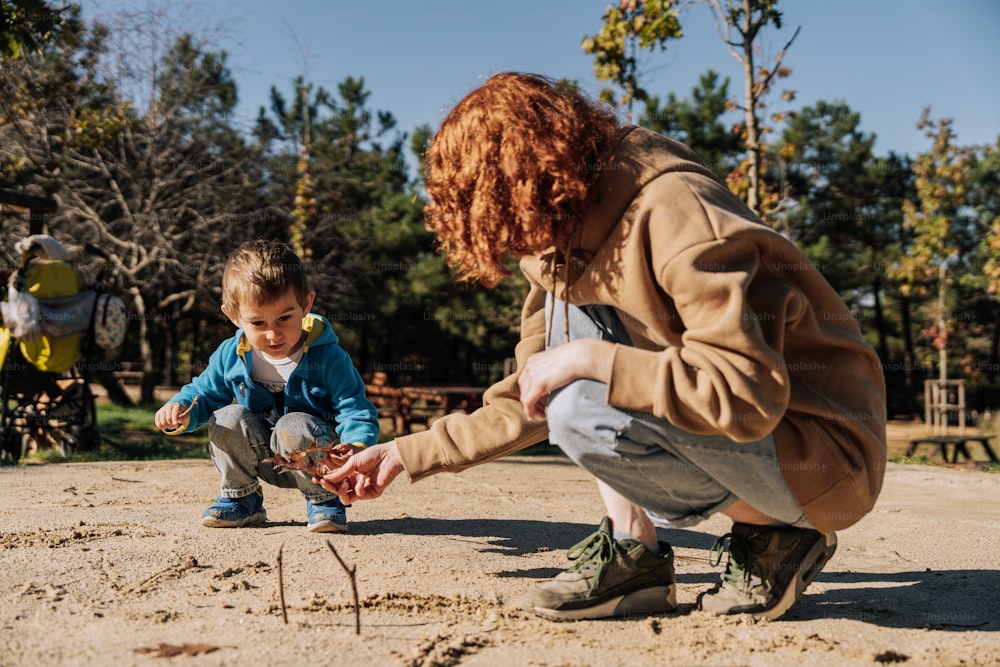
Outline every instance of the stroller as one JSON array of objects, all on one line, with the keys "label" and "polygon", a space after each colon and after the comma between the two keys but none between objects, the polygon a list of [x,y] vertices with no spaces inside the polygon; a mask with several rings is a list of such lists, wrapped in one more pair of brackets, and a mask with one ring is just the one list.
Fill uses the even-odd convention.
[{"label": "stroller", "polygon": [[95,402],[89,380],[91,364],[81,363],[81,357],[97,352],[98,348],[112,349],[122,343],[126,327],[124,304],[120,298],[102,292],[110,267],[109,256],[100,248],[88,245],[87,250],[100,258],[96,277],[89,284],[83,273],[68,260],[69,252],[52,237],[39,234],[30,236],[14,246],[23,258],[6,285],[4,298],[0,306],[0,411],[0,463],[16,463],[20,457],[48,447],[56,448],[62,455],[96,449],[100,443]]}]

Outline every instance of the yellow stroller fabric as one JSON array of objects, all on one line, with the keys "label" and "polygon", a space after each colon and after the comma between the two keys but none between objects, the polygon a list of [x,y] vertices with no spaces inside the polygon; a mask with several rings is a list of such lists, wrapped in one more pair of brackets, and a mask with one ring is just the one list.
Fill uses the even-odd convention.
[{"label": "yellow stroller fabric", "polygon": [[9,349],[11,338],[10,330],[0,325],[0,367],[2,367],[6,359]]},{"label": "yellow stroller fabric", "polygon": [[[27,291],[42,303],[51,303],[77,295],[87,289],[85,278],[77,268],[65,261],[34,258],[24,270],[24,277]],[[43,333],[29,341],[19,341],[21,352],[25,359],[41,371],[51,373],[64,373],[70,369],[81,353],[81,341],[84,333],[76,333],[68,336],[56,338]]]}]

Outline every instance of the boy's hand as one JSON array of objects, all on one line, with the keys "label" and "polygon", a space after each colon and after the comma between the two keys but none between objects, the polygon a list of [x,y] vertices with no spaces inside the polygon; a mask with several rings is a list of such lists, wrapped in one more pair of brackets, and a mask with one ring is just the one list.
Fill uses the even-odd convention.
[{"label": "boy's hand", "polygon": [[173,431],[179,429],[188,423],[190,418],[187,415],[187,406],[176,402],[171,402],[162,406],[156,413],[154,417],[154,423],[157,428],[164,431]]},{"label": "boy's hand", "polygon": [[391,441],[383,444],[372,446],[355,453],[340,467],[321,477],[316,477],[312,480],[328,490],[337,493],[343,503],[348,505],[357,500],[373,499],[379,497],[385,489],[404,469],[395,441]]}]

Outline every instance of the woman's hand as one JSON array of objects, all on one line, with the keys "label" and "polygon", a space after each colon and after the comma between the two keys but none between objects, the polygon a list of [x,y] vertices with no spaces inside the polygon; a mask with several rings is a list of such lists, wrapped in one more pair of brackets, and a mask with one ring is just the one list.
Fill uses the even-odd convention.
[{"label": "woman's hand", "polygon": [[528,419],[541,419],[545,417],[545,408],[543,401],[548,394],[579,378],[588,378],[608,383],[611,378],[615,347],[613,343],[597,339],[590,338],[573,341],[530,356],[521,371],[518,380],[521,402]]},{"label": "woman's hand", "polygon": [[391,441],[386,443],[369,447],[355,453],[341,466],[321,477],[316,477],[312,480],[328,490],[337,494],[342,502],[347,505],[357,500],[375,499],[381,496],[385,489],[404,469],[395,441]]}]

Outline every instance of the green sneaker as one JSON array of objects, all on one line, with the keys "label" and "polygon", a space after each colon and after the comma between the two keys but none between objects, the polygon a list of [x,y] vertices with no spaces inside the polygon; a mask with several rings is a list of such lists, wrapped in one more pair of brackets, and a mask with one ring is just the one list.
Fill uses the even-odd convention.
[{"label": "green sneaker", "polygon": [[720,582],[712,589],[698,596],[698,604],[701,609],[717,614],[747,613],[772,620],[778,618],[793,605],[835,552],[837,542],[835,534],[824,535],[815,530],[790,527],[769,527],[735,523],[731,532],[718,539],[712,547],[710,561],[713,566],[719,564],[727,539],[729,543],[729,558]]},{"label": "green sneaker", "polygon": [[594,619],[635,614],[669,612],[676,609],[676,590],[672,548],[667,544],[660,541],[661,555],[652,554],[641,542],[634,540],[616,540],[612,537],[610,520],[605,517],[596,532],[571,548],[567,553],[567,558],[578,562],[554,578],[541,584],[529,593],[522,606],[540,615],[553,620],[571,620]]}]

